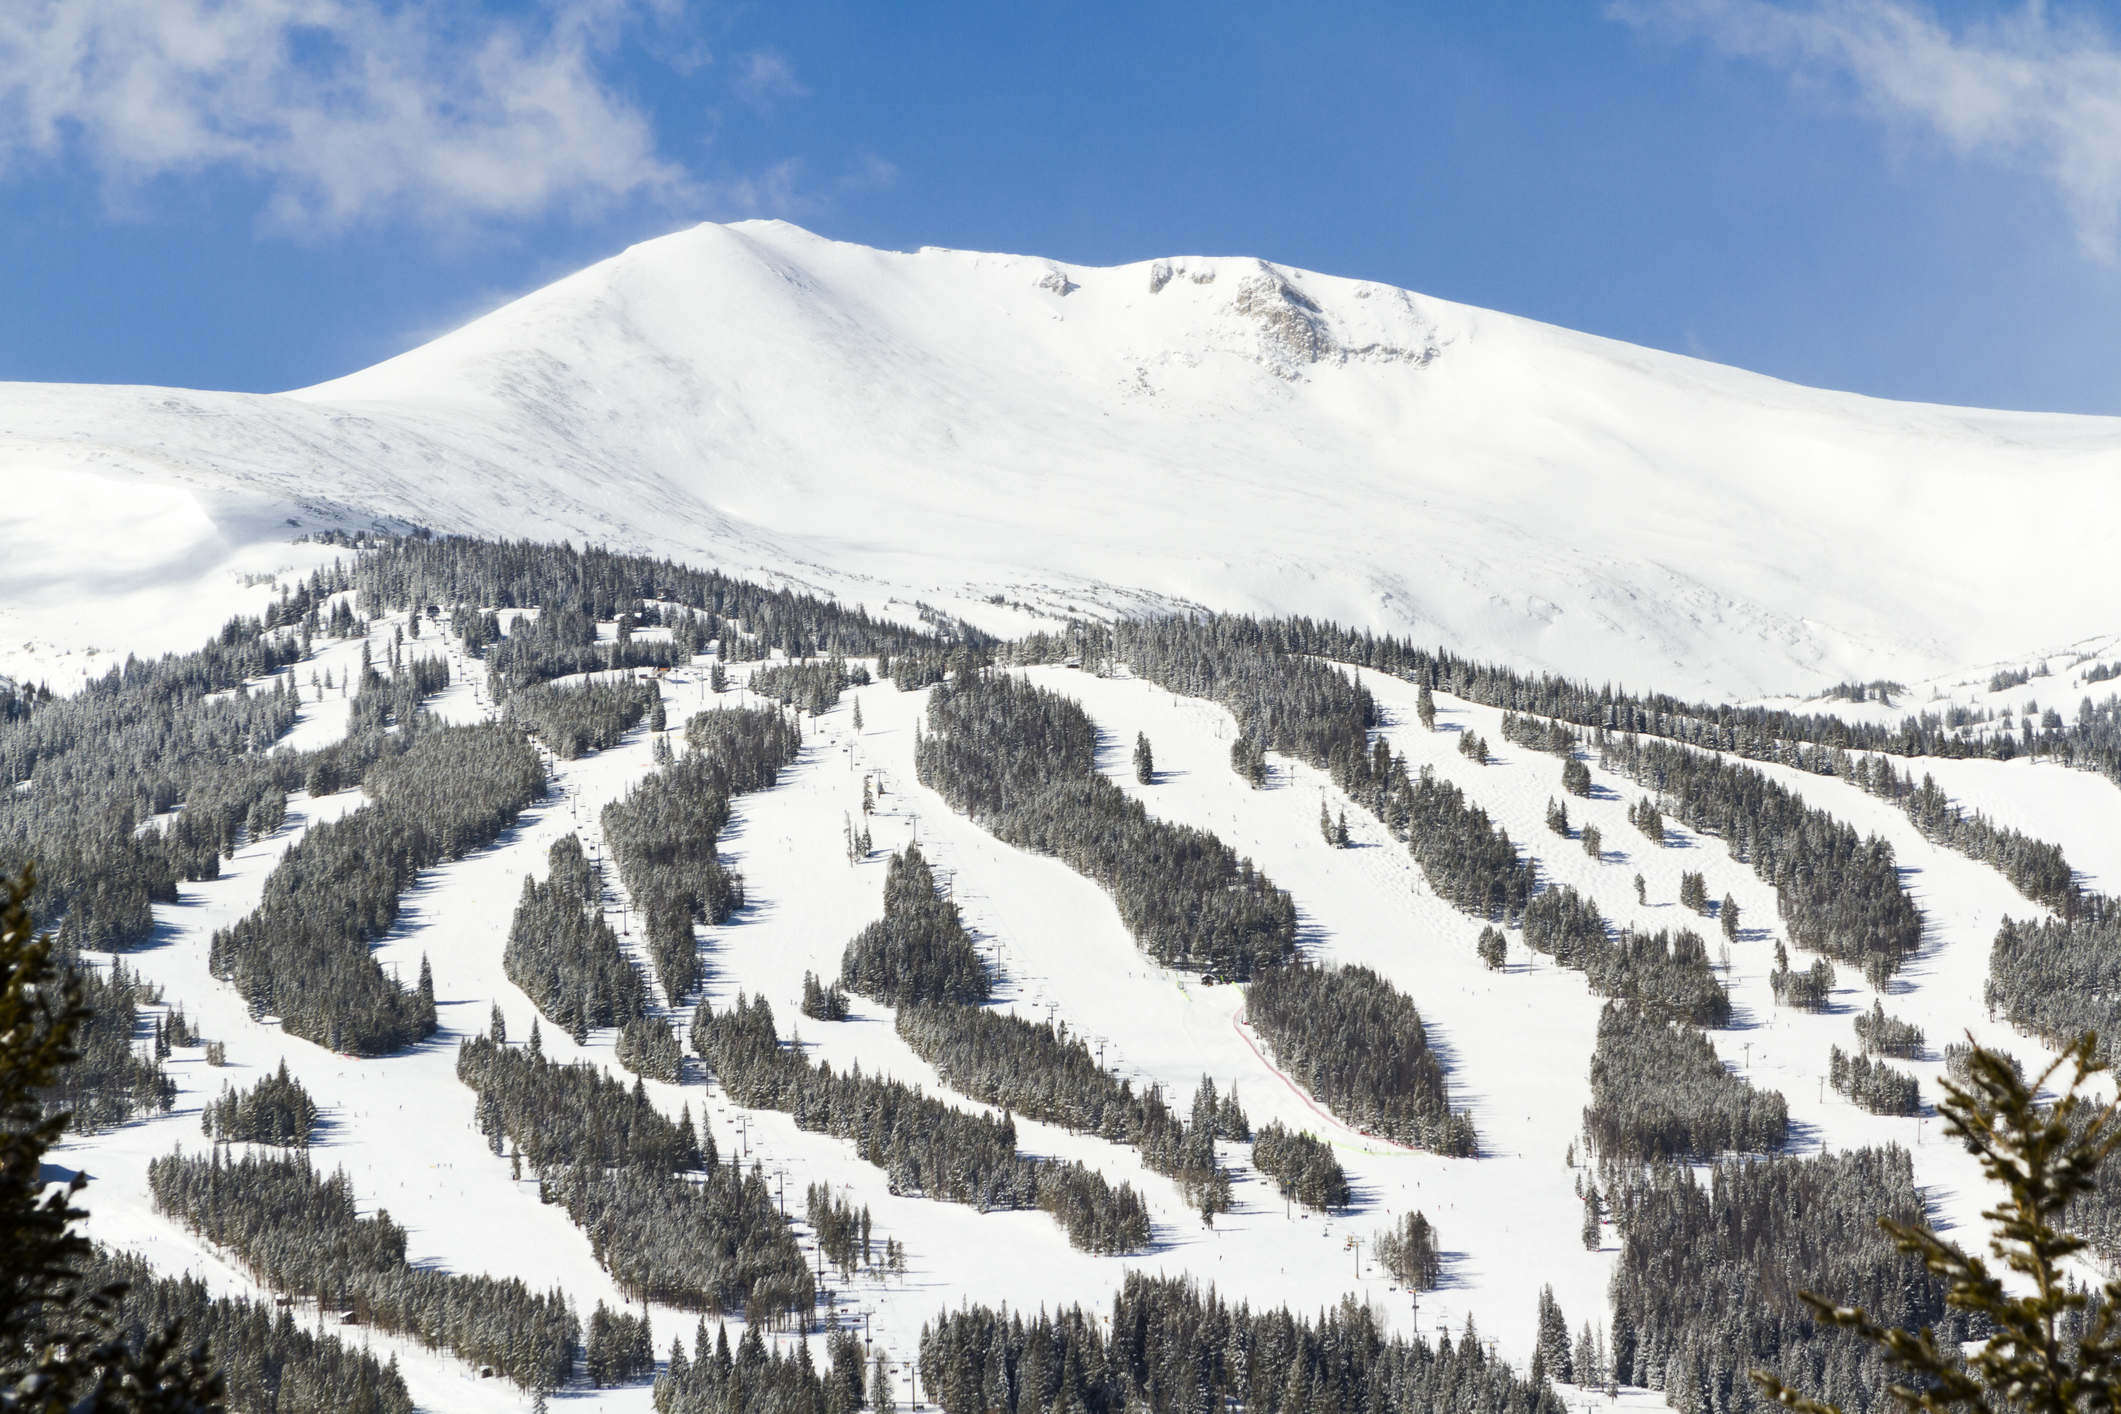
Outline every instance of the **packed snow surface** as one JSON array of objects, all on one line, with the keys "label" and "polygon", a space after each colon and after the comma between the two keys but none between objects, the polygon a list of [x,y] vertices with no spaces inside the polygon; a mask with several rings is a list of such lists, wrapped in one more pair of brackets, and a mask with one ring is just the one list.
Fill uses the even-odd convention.
[{"label": "packed snow surface", "polygon": [[245,599],[240,576],[298,566],[280,542],[304,528],[381,524],[609,544],[785,579],[910,619],[921,600],[1003,632],[1052,615],[1199,607],[1329,617],[1534,667],[1723,697],[1807,692],[1836,679],[1914,678],[2114,628],[2105,570],[2114,557],[2121,421],[1890,403],[1825,392],[1364,282],[1233,257],[1179,257],[1098,270],[1031,257],[927,249],[908,255],[829,241],[781,222],[703,225],[637,246],[375,368],[282,396],[20,383],[0,388],[1,672],[75,682],[110,635],[78,610],[84,580],[129,599],[130,649],[188,648]]}]

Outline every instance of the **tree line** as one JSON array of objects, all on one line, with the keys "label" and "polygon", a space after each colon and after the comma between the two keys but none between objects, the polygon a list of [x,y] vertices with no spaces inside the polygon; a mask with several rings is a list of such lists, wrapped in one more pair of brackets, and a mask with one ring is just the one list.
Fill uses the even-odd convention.
[{"label": "tree line", "polygon": [[1128,1252],[1147,1246],[1151,1233],[1146,1207],[1128,1183],[1114,1188],[1102,1175],[1077,1162],[1043,1161],[1017,1153],[1014,1120],[962,1111],[897,1080],[863,1074],[857,1065],[841,1076],[826,1062],[813,1063],[795,1046],[782,1046],[768,1001],[739,994],[734,1005],[718,1013],[704,997],[693,1013],[692,1044],[731,1098],[741,1106],[789,1112],[800,1127],[854,1141],[859,1158],[886,1170],[892,1191],[990,1209],[1040,1209],[1055,1217],[1076,1247],[1099,1253]]},{"label": "tree line", "polygon": [[533,1293],[521,1280],[450,1275],[407,1262],[407,1233],[383,1211],[360,1218],[351,1183],[342,1170],[326,1178],[312,1168],[305,1153],[283,1157],[252,1153],[231,1162],[217,1148],[206,1157],[173,1154],[151,1161],[148,1178],[156,1209],[231,1253],[262,1283],[332,1310],[350,1312],[358,1322],[409,1335],[430,1348],[447,1349],[473,1365],[490,1365],[525,1389],[556,1389],[573,1377],[581,1327],[563,1292]]},{"label": "tree line", "polygon": [[623,951],[603,912],[601,881],[577,835],[569,833],[549,848],[550,876],[543,884],[526,872],[503,954],[504,972],[530,998],[544,1016],[581,1043],[591,1028],[628,1025],[644,1017],[647,1000],[641,975]]},{"label": "tree line", "polygon": [[1217,1160],[1216,1140],[1249,1140],[1251,1127],[1234,1093],[1222,1097],[1211,1079],[1205,1077],[1195,1095],[1189,1123],[1167,1104],[1159,1085],[1137,1095],[1131,1084],[1104,1071],[1085,1042],[1053,1022],[1036,1022],[1008,1013],[949,1003],[912,1003],[897,1011],[896,1028],[915,1053],[935,1067],[944,1083],[979,1102],[1139,1149],[1146,1167],[1175,1180],[1189,1203],[1210,1219],[1231,1207],[1230,1176]]},{"label": "tree line", "polygon": [[1626,1000],[1698,1026],[1719,1027],[1729,1024],[1732,1005],[1709,960],[1705,941],[1691,930],[1638,933],[1631,929],[1612,934],[1594,900],[1565,885],[1543,891],[1526,906],[1522,934],[1528,947],[1551,956],[1561,965],[1584,972],[1591,989],[1600,995]]},{"label": "tree line", "polygon": [[615,746],[653,707],[660,708],[660,693],[654,684],[623,683],[541,684],[507,696],[503,716],[518,723],[542,741],[558,758],[572,761],[588,751],[600,751]]},{"label": "tree line", "polygon": [[1922,918],[1902,884],[1891,845],[1877,836],[1861,839],[1852,827],[1813,807],[1756,768],[1661,741],[1607,735],[1599,764],[1651,787],[1669,811],[1698,832],[1721,835],[1731,856],[1749,864],[1760,878],[1776,888],[1779,910],[1796,944],[1861,966],[1874,985],[1881,985],[1920,947]]},{"label": "tree line", "polygon": [[414,1404],[399,1372],[363,1349],[352,1348],[334,1334],[312,1332],[296,1323],[290,1310],[270,1308],[244,1298],[213,1297],[204,1282],[188,1274],[180,1278],[157,1276],[142,1257],[99,1248],[82,1270],[82,1285],[90,1291],[121,1283],[124,1289],[113,1310],[115,1334],[133,1346],[180,1321],[186,1338],[209,1347],[215,1368],[225,1380],[229,1408],[246,1411],[273,1411],[277,1414],[413,1414]]},{"label": "tree line", "polygon": [[477,1095],[477,1121],[497,1155],[508,1141],[537,1178],[543,1199],[561,1205],[590,1238],[593,1253],[629,1300],[662,1302],[687,1309],[744,1312],[747,1320],[776,1325],[806,1318],[815,1301],[814,1282],[757,1165],[747,1174],[735,1154],[723,1166],[711,1135],[699,1136],[688,1109],[674,1122],[655,1108],[638,1080],[631,1089],[590,1062],[560,1065],[541,1053],[535,1028],[528,1046],[509,1045],[503,1030],[467,1039],[459,1050],[458,1075]]},{"label": "tree line", "polygon": [[2066,1045],[2088,1029],[2097,1031],[2102,1058],[2113,1057],[2116,1038],[2121,1038],[2121,946],[2121,915],[2098,918],[2003,920],[1992,944],[1985,1000],[1991,1010],[2000,1009],[2013,1024],[2055,1046]]},{"label": "tree line", "polygon": [[1422,1414],[1445,1408],[1464,1414],[1561,1414],[1562,1403],[1549,1385],[1531,1382],[1488,1353],[1470,1322],[1458,1341],[1445,1332],[1436,1342],[1384,1334],[1371,1310],[1349,1298],[1314,1318],[1231,1303],[1187,1278],[1165,1278],[1131,1270],[1115,1295],[1109,1323],[1077,1306],[1030,1315],[978,1306],[943,1311],[921,1332],[919,1370],[926,1394],[948,1414],[982,1414],[995,1410],[1058,1410],[1065,1414],[1185,1414],[1234,1405],[1256,1414],[1306,1414],[1322,1410],[1368,1410],[1380,1414]]},{"label": "tree line", "polygon": [[[269,634],[259,620],[238,617],[198,651],[145,662],[131,657],[69,698],[37,693],[0,692],[0,867],[11,873],[34,860],[41,885],[31,904],[40,929],[74,918],[69,933],[78,946],[112,951],[140,944],[153,929],[151,902],[174,902],[180,881],[218,878],[219,859],[233,853],[255,793],[226,790],[209,803],[200,788],[221,775],[231,760],[267,749],[295,724],[298,705],[290,675],[280,672],[303,654],[299,639],[288,633]],[[272,677],[271,686],[252,691],[247,683]],[[155,821],[188,802],[192,805],[164,823]]]},{"label": "tree line", "polygon": [[278,1014],[288,1032],[336,1051],[362,1055],[386,1054],[430,1035],[436,1027],[431,980],[408,988],[384,973],[369,948],[395,924],[401,894],[422,871],[491,843],[546,789],[545,775],[536,754],[510,725],[492,722],[466,726],[436,726],[379,738],[408,741],[402,752],[378,756],[362,783],[375,803],[313,828],[286,852],[267,880],[258,909],[211,938],[209,968],[248,999],[254,1015]]},{"label": "tree line", "polygon": [[1799,1158],[1729,1159],[1716,1163],[1704,1182],[1686,1163],[1619,1170],[1609,1180],[1608,1195],[1622,1242],[1612,1284],[1612,1358],[1618,1379],[1661,1391],[1680,1414],[1764,1414],[1779,1407],[1747,1377],[1762,1367],[1853,1414],[1880,1414],[1900,1407],[1889,1392],[1899,1374],[1856,1335],[1822,1324],[1797,1295],[1802,1289],[1832,1293],[1837,1305],[1860,1306],[1881,1323],[1915,1329],[1932,1326],[1942,1347],[1987,1334],[1944,1302],[1944,1284],[1877,1227],[1881,1218],[1919,1224],[1926,1213],[1906,1152],[1897,1146]]},{"label": "tree line", "polygon": [[865,1380],[861,1339],[851,1330],[840,1328],[835,1320],[825,1331],[823,1367],[813,1359],[807,1335],[787,1355],[766,1346],[756,1327],[747,1327],[733,1351],[725,1328],[718,1328],[712,1340],[703,1321],[697,1330],[689,1356],[681,1339],[674,1341],[665,1373],[656,1380],[653,1395],[656,1414],[851,1414],[865,1403],[865,1391],[874,1391],[878,1410],[889,1409],[890,1394],[879,1356],[876,1376]]},{"label": "tree line", "polygon": [[1787,1104],[1780,1092],[1758,1090],[1726,1069],[1704,1031],[1656,1008],[1611,1000],[1601,1011],[1590,1071],[1591,1103],[1584,1112],[1585,1133],[1598,1152],[1610,1159],[1707,1158],[1726,1152],[1762,1152],[1780,1148],[1789,1134]]},{"label": "tree line", "polygon": [[938,618],[933,632],[908,628],[829,601],[659,559],[565,544],[487,541],[472,538],[365,534],[340,540],[359,549],[353,572],[358,604],[368,613],[467,603],[499,610],[538,607],[541,616],[564,606],[598,623],[641,612],[652,602],[682,606],[705,619],[704,637],[719,638],[731,620],[762,647],[780,648],[789,658],[831,655],[861,657],[914,650],[950,639],[978,640],[984,636],[961,621]]},{"label": "tree line", "polygon": [[1443,1067],[1428,1044],[1421,1018],[1411,999],[1366,966],[1291,966],[1268,969],[1255,977],[1246,991],[1245,1016],[1272,1049],[1277,1063],[1340,1119],[1363,1132],[1447,1155],[1471,1156],[1479,1149],[1470,1114],[1452,1111]]},{"label": "tree line", "polygon": [[1079,705],[1003,673],[953,678],[930,694],[929,731],[915,747],[918,778],[1007,844],[1058,857],[1111,892],[1123,921],[1149,955],[1164,965],[1248,974],[1293,954],[1296,922],[1294,903],[1263,874],[1206,831],[1158,820],[1095,769],[1096,729]]},{"label": "tree line", "polygon": [[[1330,774],[1335,783],[1406,843],[1433,889],[1453,905],[1478,916],[1515,920],[1537,886],[1535,867],[1480,808],[1468,805],[1462,790],[1425,769],[1410,779],[1403,756],[1395,756],[1384,738],[1369,739],[1380,718],[1373,697],[1350,673],[1280,645],[1272,625],[1231,615],[1205,621],[1173,619],[1122,623],[1113,628],[1113,650],[1138,675],[1172,692],[1216,701],[1235,716],[1240,733],[1232,751],[1233,767],[1258,783],[1263,777],[1263,751],[1280,750]],[[1081,639],[1035,634],[1009,647],[1014,662],[1050,662]]]},{"label": "tree line", "polygon": [[318,1107],[301,1082],[290,1075],[284,1057],[277,1072],[263,1077],[249,1089],[240,1092],[226,1086],[222,1095],[202,1109],[201,1125],[203,1134],[218,1143],[257,1143],[289,1148],[307,1148],[319,1115]]},{"label": "tree line", "polygon": [[45,1116],[68,1114],[75,1133],[92,1133],[144,1116],[167,1113],[175,1102],[176,1087],[162,1063],[169,1044],[165,1036],[161,1045],[143,1055],[136,1038],[139,1027],[138,1002],[147,989],[120,959],[114,959],[107,975],[83,963],[77,953],[61,945],[55,960],[71,974],[89,1011],[72,1039],[76,1057],[39,1096]]},{"label": "tree line", "polygon": [[800,752],[800,735],[781,713],[772,709],[729,709],[697,713],[686,724],[687,754],[640,780],[623,799],[607,804],[600,817],[606,842],[641,920],[646,949],[672,1008],[698,989],[701,978],[694,924],[719,925],[744,903],[742,876],[720,863],[716,847],[735,796],[771,787]]}]

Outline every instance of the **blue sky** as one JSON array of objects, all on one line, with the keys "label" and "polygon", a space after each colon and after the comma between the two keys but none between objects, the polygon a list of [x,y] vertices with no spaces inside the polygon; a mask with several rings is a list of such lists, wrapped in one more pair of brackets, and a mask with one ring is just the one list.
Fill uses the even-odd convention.
[{"label": "blue sky", "polygon": [[864,244],[1002,249],[1093,265],[1188,253],[1245,254],[1375,280],[1812,383],[1891,398],[2121,414],[2121,267],[2114,256],[2121,185],[2121,44],[2098,8],[1872,0],[1554,0],[1533,4],[686,4],[681,0],[559,0],[485,5],[347,0],[16,0],[0,27],[0,378],[154,383],[261,390],[303,386],[383,358],[632,242],[700,220],[775,215]]}]

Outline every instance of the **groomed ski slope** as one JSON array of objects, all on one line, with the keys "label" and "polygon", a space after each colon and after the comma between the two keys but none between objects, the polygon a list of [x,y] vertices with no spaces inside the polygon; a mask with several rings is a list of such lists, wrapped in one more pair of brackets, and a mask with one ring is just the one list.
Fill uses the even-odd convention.
[{"label": "groomed ski slope", "polygon": [[[1237,1297],[1311,1312],[1348,1294],[1375,1301],[1400,1329],[1474,1321],[1509,1360],[1529,1359],[1537,1290],[1551,1282],[1572,1326],[1602,1321],[1615,1241],[1586,1253],[1566,1148],[1579,1130],[1599,998],[1515,939],[1505,971],[1488,972],[1472,953],[1481,924],[1434,898],[1405,852],[1365,813],[1347,809],[1355,848],[1328,848],[1316,829],[1320,801],[1346,808],[1320,773],[1275,757],[1267,789],[1251,790],[1227,766],[1233,724],[1221,709],[1132,680],[1041,668],[1028,676],[1083,703],[1101,728],[1103,769],[1158,816],[1209,828],[1294,894],[1307,955],[1375,967],[1413,997],[1481,1136],[1482,1157],[1456,1160],[1402,1150],[1339,1126],[1273,1068],[1241,1025],[1241,988],[1203,985],[1142,958],[1103,891],[1059,863],[1001,845],[915,781],[911,748],[927,695],[876,684],[849,692],[774,789],[738,798],[722,853],[745,874],[750,905],[725,927],[703,931],[713,1004],[763,994],[816,1057],[894,1075],[950,1097],[895,1035],[888,1011],[860,1000],[846,1023],[810,1022],[796,1010],[804,970],[834,977],[846,940],[878,915],[887,854],[916,836],[1000,970],[1000,1006],[1067,1021],[1120,1073],[1158,1084],[1182,1107],[1204,1073],[1235,1087],[1255,1126],[1276,1120],[1332,1140],[1358,1194],[1350,1214],[1292,1214],[1245,1160],[1245,1146],[1224,1146],[1238,1173],[1237,1208],[1208,1229],[1131,1150],[1018,1118],[1025,1152],[1081,1159],[1144,1192],[1157,1225],[1155,1250],[1122,1260],[1078,1253],[1044,1213],[990,1213],[888,1193],[883,1172],[781,1114],[739,1111],[691,1067],[686,1086],[647,1085],[659,1106],[708,1120],[724,1155],[740,1144],[784,1186],[794,1215],[810,1182],[831,1183],[909,1249],[904,1282],[858,1279],[838,1298],[896,1358],[911,1354],[921,1323],[959,1301],[1104,1306],[1126,1267],[1189,1272]],[[524,872],[544,876],[546,848],[572,829],[597,842],[597,813],[651,767],[649,733],[637,730],[618,748],[552,766],[554,791],[496,846],[423,875],[378,956],[408,978],[431,959],[443,1031],[425,1045],[380,1060],[348,1060],[284,1035],[206,973],[206,938],[254,906],[271,865],[305,826],[359,805],[357,792],[290,801],[290,826],[240,850],[221,877],[158,909],[156,942],[125,958],[229,1052],[221,1071],[181,1049],[170,1066],[183,1091],[173,1114],[67,1144],[57,1161],[93,1174],[91,1234],[231,1291],[257,1291],[229,1261],[150,1210],[145,1164],[175,1147],[204,1152],[197,1112],[227,1081],[244,1087],[283,1058],[326,1111],[313,1159],[350,1172],[365,1211],[382,1206],[411,1230],[413,1261],[565,1288],[586,1317],[599,1300],[620,1304],[582,1234],[487,1149],[454,1068],[457,1040],[484,1029],[496,1003],[519,1041],[536,1013],[502,972],[501,953]],[[1938,1217],[1965,1232],[1980,1206],[1971,1159],[1938,1139],[1935,1120],[1871,1117],[1822,1087],[1830,1045],[1855,1048],[1849,1021],[1874,995],[1849,968],[1825,1016],[1771,1005],[1773,893],[1714,841],[1671,827],[1672,848],[1655,849],[1624,820],[1633,784],[1593,769],[1596,799],[1567,799],[1572,822],[1600,825],[1608,852],[1598,863],[1543,828],[1546,799],[1559,796],[1560,761],[1502,741],[1498,713],[1439,696],[1438,732],[1421,729],[1411,686],[1367,673],[1395,749],[1461,785],[1554,880],[1591,893],[1614,925],[1713,929],[1675,903],[1682,869],[1706,873],[1710,897],[1735,896],[1749,927],[1729,953],[1736,1026],[1711,1035],[1726,1063],[1789,1099],[1796,1151],[1894,1141],[1909,1147]],[[2036,1060],[2040,1049],[1988,1019],[1980,1001],[1989,941],[2001,916],[2037,912],[1989,868],[1926,844],[1893,807],[1832,780],[1763,767],[1836,815],[1892,841],[1928,924],[1923,951],[1889,988],[1886,1009],[1925,1028],[1932,1054],[1963,1031]],[[1969,808],[2021,811],[2036,834],[2113,787],[2081,773],[2001,765],[1951,783]],[[394,1353],[423,1409],[524,1409],[529,1397],[452,1359],[379,1333],[341,1331]],[[1447,1254],[1444,1286],[1413,1308],[1369,1260],[1370,1236],[1411,1207],[1427,1213]],[[344,705],[307,687],[312,670],[357,665],[358,643],[325,643],[295,671],[307,699],[292,743],[314,746],[344,727]],[[850,865],[842,834],[867,777],[881,784],[871,858]],[[455,678],[433,709],[458,721],[488,712],[477,664],[454,656]],[[676,673],[662,686],[673,725],[713,701],[696,673]],[[614,1063],[608,1030],[577,1049],[556,1026],[541,1026],[547,1054]],[[568,1393],[569,1406],[646,1409],[648,1386]],[[1157,783],[1137,785],[1127,758],[1137,730],[1155,744]],[[697,1317],[654,1309],[659,1353]],[[1464,729],[1487,737],[1495,761],[1478,766],[1455,750]],[[1899,1063],[1921,1075],[1932,1099],[1937,1063]],[[2112,838],[2097,817],[2081,824],[2086,841]]]}]

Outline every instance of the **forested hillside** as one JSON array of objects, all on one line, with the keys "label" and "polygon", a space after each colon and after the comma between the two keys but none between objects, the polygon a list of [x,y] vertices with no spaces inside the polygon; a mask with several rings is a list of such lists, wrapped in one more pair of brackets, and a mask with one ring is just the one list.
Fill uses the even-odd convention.
[{"label": "forested hillside", "polygon": [[[72,1117],[55,1163],[93,1175],[90,1204],[139,1329],[182,1312],[229,1353],[237,1408],[708,1410],[1196,1411],[1206,1399],[1286,1411],[1432,1409],[1555,1414],[1599,1389],[1700,1414],[1763,1407],[1745,1372],[1769,1367],[1864,1414],[1886,1407],[1885,1371],[1796,1300],[1808,1288],[1967,1338],[1928,1279],[1875,1234],[1878,1216],[1971,1223],[1984,1202],[1974,1161],[1941,1137],[1935,1105],[1973,1038],[2033,1065],[2087,1027],[2110,1033],[2121,851],[2075,792],[2102,779],[2097,706],[2008,748],[1989,722],[1903,730],[1526,676],[1326,624],[1229,616],[1065,623],[1005,641],[921,605],[875,610],[656,557],[419,536],[334,539],[339,564],[293,577],[195,653],[127,665],[74,696],[12,691],[0,712],[0,864],[38,868],[34,907],[95,1013],[41,1112]],[[2103,1254],[2117,1228],[2103,1187],[2078,1210]]]}]

